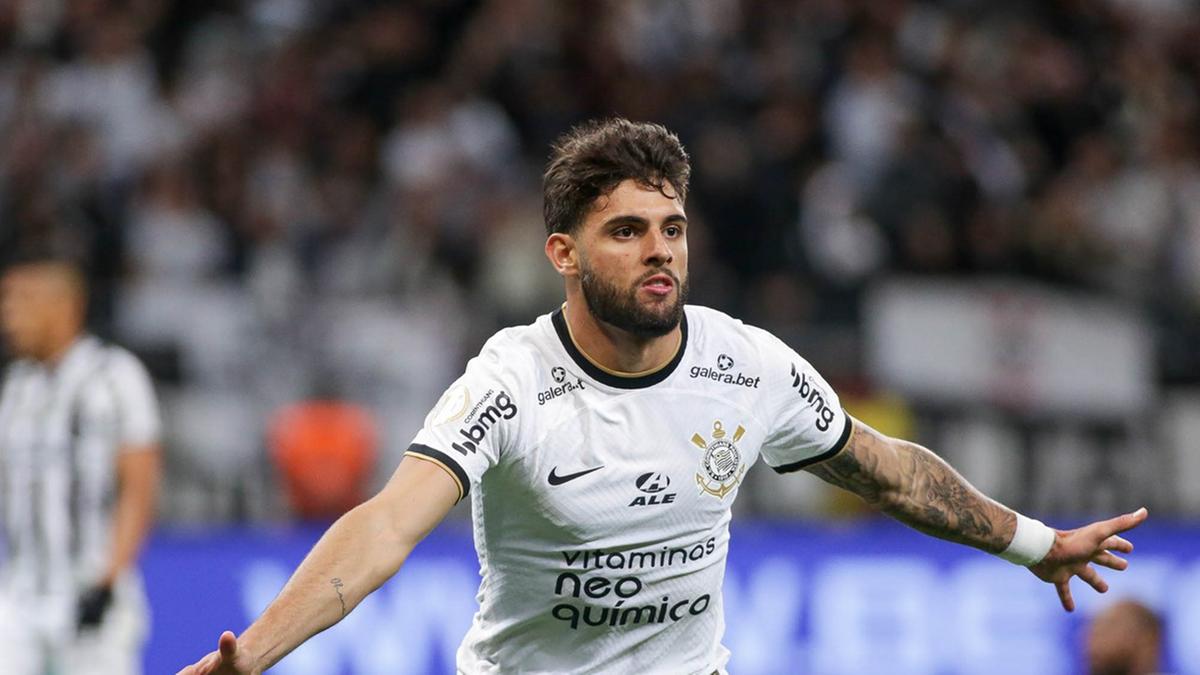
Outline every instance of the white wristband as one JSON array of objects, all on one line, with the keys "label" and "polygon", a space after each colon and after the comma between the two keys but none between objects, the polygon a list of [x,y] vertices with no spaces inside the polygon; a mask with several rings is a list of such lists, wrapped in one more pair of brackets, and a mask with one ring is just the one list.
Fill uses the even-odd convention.
[{"label": "white wristband", "polygon": [[1008,547],[998,554],[1001,558],[1018,565],[1029,566],[1039,563],[1048,553],[1053,545],[1056,535],[1055,530],[1034,519],[1029,518],[1017,513],[1016,517],[1017,521],[1014,537]]}]

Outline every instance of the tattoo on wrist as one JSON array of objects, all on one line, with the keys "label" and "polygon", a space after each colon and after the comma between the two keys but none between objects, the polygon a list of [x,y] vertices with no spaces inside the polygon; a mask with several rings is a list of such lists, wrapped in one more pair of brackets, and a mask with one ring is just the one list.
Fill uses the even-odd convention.
[{"label": "tattoo on wrist", "polygon": [[341,605],[341,616],[344,618],[347,612],[344,596],[341,590],[344,585],[343,581],[338,577],[333,577],[330,582],[337,594]]}]

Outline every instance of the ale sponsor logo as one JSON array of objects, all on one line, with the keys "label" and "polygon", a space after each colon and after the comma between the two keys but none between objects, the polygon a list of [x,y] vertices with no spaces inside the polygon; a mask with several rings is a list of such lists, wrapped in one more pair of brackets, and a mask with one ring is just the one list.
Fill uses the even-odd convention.
[{"label": "ale sponsor logo", "polygon": [[649,472],[638,477],[635,482],[637,488],[641,491],[650,494],[661,492],[665,490],[670,484],[670,478],[665,474],[653,472]]},{"label": "ale sponsor logo", "polygon": [[671,482],[666,474],[654,472],[650,472],[640,475],[635,481],[635,486],[642,494],[637,496],[629,503],[628,507],[643,506],[648,506],[674,503],[677,493],[673,492],[665,493]]}]

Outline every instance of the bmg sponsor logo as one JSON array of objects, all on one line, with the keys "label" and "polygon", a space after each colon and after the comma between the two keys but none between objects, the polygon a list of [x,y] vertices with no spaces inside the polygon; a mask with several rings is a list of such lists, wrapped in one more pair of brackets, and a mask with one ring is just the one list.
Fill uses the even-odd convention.
[{"label": "bmg sponsor logo", "polygon": [[457,442],[452,443],[452,448],[464,455],[472,454],[478,451],[477,444],[482,441],[488,431],[502,419],[509,420],[516,416],[518,409],[507,392],[502,390],[493,396],[493,392],[489,391],[467,418],[467,423],[457,431],[464,439],[461,443]]},{"label": "bmg sponsor logo", "polygon": [[823,432],[829,430],[834,418],[834,412],[828,405],[823,393],[816,385],[808,379],[806,374],[801,373],[793,362],[791,366],[791,374],[793,378],[792,386],[796,389],[801,398],[813,407],[818,416],[816,427]]}]

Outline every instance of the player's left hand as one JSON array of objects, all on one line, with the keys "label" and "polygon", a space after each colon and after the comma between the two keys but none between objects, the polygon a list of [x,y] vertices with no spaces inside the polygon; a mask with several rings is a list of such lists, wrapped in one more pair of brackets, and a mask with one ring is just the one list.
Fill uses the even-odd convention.
[{"label": "player's left hand", "polygon": [[1046,557],[1040,562],[1030,567],[1031,572],[1042,580],[1055,585],[1063,608],[1069,612],[1074,611],[1075,605],[1069,586],[1070,578],[1077,576],[1098,592],[1103,593],[1108,590],[1108,584],[1098,573],[1092,563],[1115,570],[1122,571],[1128,567],[1128,562],[1113,552],[1130,553],[1133,549],[1132,543],[1118,535],[1140,525],[1148,516],[1148,510],[1144,507],[1134,512],[1072,530],[1056,530],[1055,541]]},{"label": "player's left hand", "polygon": [[112,589],[110,585],[104,584],[98,584],[81,594],[78,600],[77,611],[77,622],[79,631],[95,629],[101,622],[112,600]]}]

